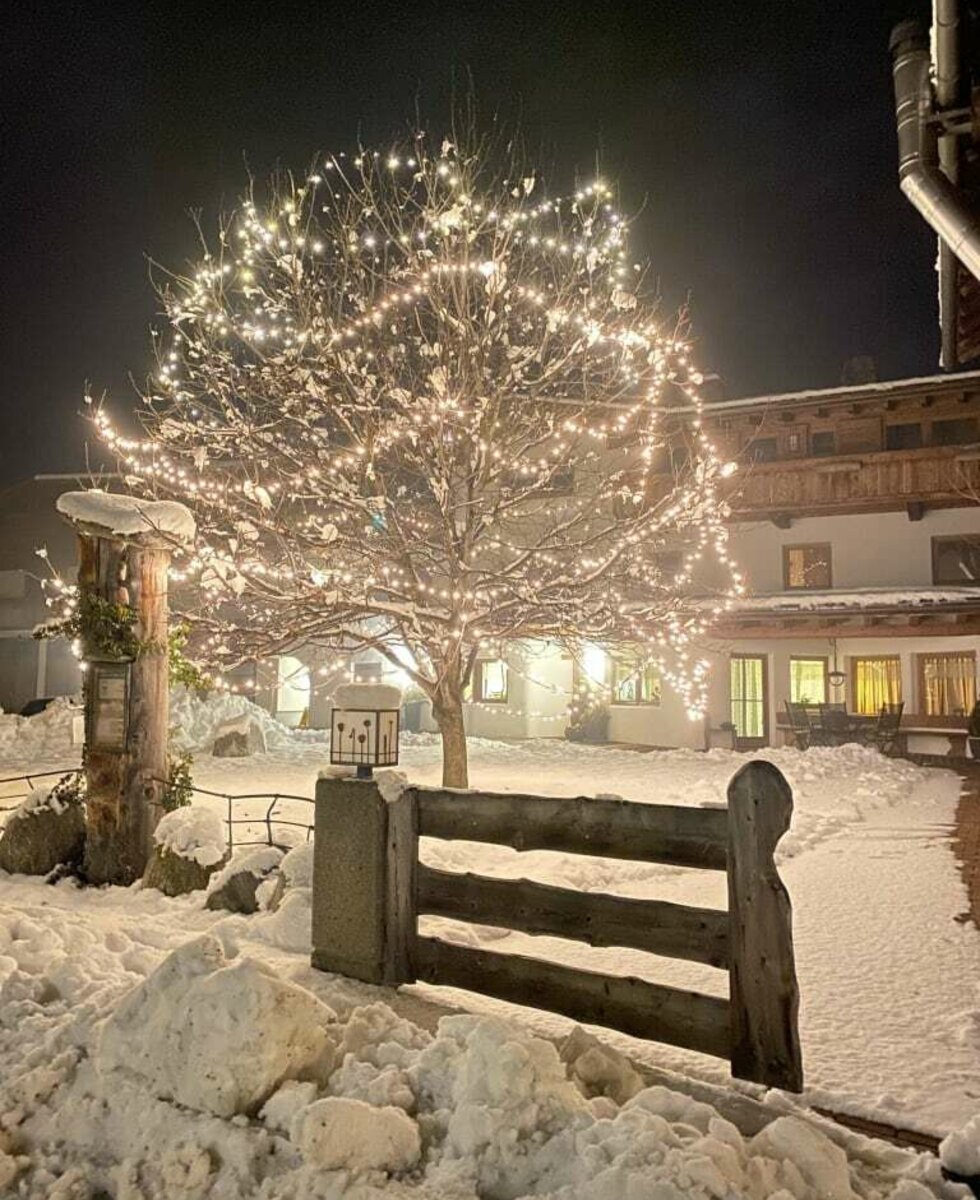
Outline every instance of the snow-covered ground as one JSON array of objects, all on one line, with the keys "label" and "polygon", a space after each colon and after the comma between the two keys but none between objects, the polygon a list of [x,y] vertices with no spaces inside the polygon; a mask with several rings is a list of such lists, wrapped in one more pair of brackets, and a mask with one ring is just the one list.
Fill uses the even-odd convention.
[{"label": "snow-covered ground", "polygon": [[[966,1124],[980,1107],[980,932],[959,918],[968,905],[949,843],[960,780],[950,772],[927,770],[853,746],[838,750],[768,751],[795,791],[794,823],[780,850],[781,870],[794,904],[797,963],[803,999],[801,1022],[809,1102],[941,1134]],[[50,888],[35,881],[0,881],[0,980],[0,1036],[43,1077],[16,1087],[57,1089],[59,1055],[69,1046],[87,1052],[95,1022],[169,951],[209,928],[226,943],[271,962],[279,976],[313,987],[340,1015],[374,991],[327,978],[307,968],[308,903],[298,896],[278,913],[229,918],[201,911],[201,898],[167,901],[155,894]],[[637,801],[691,804],[723,804],[727,781],[743,759],[724,751],[641,754],[548,741],[518,744],[473,741],[470,748],[473,786],[556,794],[618,794]],[[724,908],[724,880],[715,873],[432,840],[422,844],[424,860],[450,869],[533,878],[581,888]],[[432,920],[443,936],[723,994],[726,976],[712,969],[641,954]],[[271,752],[246,759],[197,758],[194,782],[213,791],[311,794],[327,748],[308,740],[284,738]],[[728,1081],[723,1062],[606,1032],[602,1038],[640,1061],[716,1081]],[[554,1036],[571,1028],[560,1018],[464,994],[420,986],[405,990],[398,1004],[445,999],[482,1014],[519,1015],[525,1027]],[[25,754],[22,737],[8,737],[9,758],[0,759],[0,777],[29,764],[36,769],[72,764],[70,746],[35,734],[37,745]],[[436,739],[418,735],[404,740],[401,769],[416,782],[437,782],[440,752]],[[138,1152],[119,1129],[114,1161]],[[567,1197],[629,1196],[625,1186],[619,1191],[572,1191]],[[439,1177],[441,1190],[422,1195],[458,1196]],[[291,815],[306,821],[309,806],[295,804]],[[322,1194],[269,1190],[263,1196]],[[42,1137],[51,1114],[36,1118]],[[480,1195],[522,1196],[506,1189]]]}]

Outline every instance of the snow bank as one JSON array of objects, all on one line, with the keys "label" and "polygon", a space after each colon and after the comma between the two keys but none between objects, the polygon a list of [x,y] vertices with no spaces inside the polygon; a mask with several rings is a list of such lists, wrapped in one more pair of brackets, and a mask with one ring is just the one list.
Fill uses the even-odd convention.
[{"label": "snow bank", "polygon": [[123,535],[134,535],[156,532],[185,545],[192,543],[196,534],[196,523],[189,509],[182,504],[172,501],[151,501],[127,495],[113,494],[97,489],[63,493],[56,502],[57,511],[74,523],[100,527],[108,532]]},{"label": "snow bank", "polygon": [[206,868],[222,861],[227,848],[227,835],[221,819],[209,809],[194,805],[179,808],[165,815],[157,825],[153,835],[155,843],[178,857],[191,860]]},{"label": "snow bank", "polygon": [[329,737],[327,731],[295,731],[281,724],[268,712],[244,696],[228,692],[212,692],[204,696],[183,686],[172,689],[170,700],[170,739],[172,747],[178,752],[195,754],[210,753],[216,737],[227,727],[247,727],[250,723],[260,730],[266,746],[270,750],[291,748],[299,742],[324,741]]},{"label": "snow bank", "polygon": [[0,713],[0,759],[4,760],[4,773],[12,774],[18,766],[33,766],[38,763],[63,761],[74,758],[78,752],[72,742],[72,719],[82,712],[68,697],[58,697],[42,712],[30,717]]},{"label": "snow bank", "polygon": [[948,1135],[940,1145],[940,1156],[944,1167],[960,1176],[980,1176],[980,1112],[961,1129]]},{"label": "snow bank", "polygon": [[255,1111],[286,1078],[327,1073],[332,1062],[333,1047],[329,1026],[336,1015],[308,991],[277,979],[271,969],[249,958],[228,961],[215,937],[203,936],[174,950],[145,982],[131,992],[105,1023],[97,1052],[97,1066],[103,1074],[117,1071],[139,1078],[156,1096],[223,1117]]}]

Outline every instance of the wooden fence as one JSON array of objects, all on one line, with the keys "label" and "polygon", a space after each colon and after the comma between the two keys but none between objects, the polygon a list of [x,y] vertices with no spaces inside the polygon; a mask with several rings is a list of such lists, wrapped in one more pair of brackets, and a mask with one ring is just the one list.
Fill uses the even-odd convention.
[{"label": "wooden fence", "polygon": [[[792,820],[792,794],[780,771],[768,762],[754,761],[741,768],[728,785],[728,809],[642,804],[620,800],[492,794],[411,787],[386,797],[376,782],[333,777],[317,782],[313,893],[313,966],[393,986],[418,980],[484,993],[519,1004],[555,1011],[574,1019],[729,1059],[734,1076],[797,1092],[803,1087],[790,900],[773,863],[774,848]],[[418,862],[419,836],[505,844],[519,851],[539,849],[727,872],[728,911],[579,891],[526,880],[509,880],[442,871]],[[422,913],[577,940],[596,946],[621,946],[706,964],[729,971],[729,999],[531,958],[464,946],[418,934],[417,919]]]}]

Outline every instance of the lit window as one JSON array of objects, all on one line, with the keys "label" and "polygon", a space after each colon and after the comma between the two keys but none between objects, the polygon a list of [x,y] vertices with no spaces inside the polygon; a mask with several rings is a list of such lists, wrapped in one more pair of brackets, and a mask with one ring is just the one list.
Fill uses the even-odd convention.
[{"label": "lit window", "polygon": [[919,678],[921,711],[928,715],[960,716],[969,714],[976,701],[976,661],[974,652],[923,654],[919,656]]},{"label": "lit window", "polygon": [[800,545],[783,547],[783,561],[784,587],[789,590],[821,589],[831,587],[831,545],[822,543]]},{"label": "lit window", "polygon": [[852,659],[853,704],[857,713],[865,715],[877,715],[884,707],[900,704],[902,697],[900,657],[895,655]]},{"label": "lit window", "polygon": [[475,694],[478,700],[487,703],[506,703],[508,696],[508,671],[507,664],[503,659],[479,660],[476,665]]},{"label": "lit window", "polygon": [[613,662],[612,703],[621,705],[636,704],[659,705],[661,701],[661,681],[658,669],[651,665],[643,665],[640,660],[633,658],[615,658]]},{"label": "lit window", "polygon": [[933,569],[933,582],[937,584],[960,585],[980,582],[980,534],[973,537],[937,537],[932,539]]},{"label": "lit window", "polygon": [[790,658],[790,702],[808,705],[822,704],[827,702],[827,660],[823,658],[810,659],[800,658]]}]

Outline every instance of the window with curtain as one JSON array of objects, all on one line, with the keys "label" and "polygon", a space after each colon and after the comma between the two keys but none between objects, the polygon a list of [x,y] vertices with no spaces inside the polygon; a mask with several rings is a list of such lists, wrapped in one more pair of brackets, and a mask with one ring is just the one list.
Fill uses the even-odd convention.
[{"label": "window with curtain", "polygon": [[899,656],[857,658],[852,660],[853,703],[856,712],[865,715],[877,715],[883,706],[901,703],[901,665]]},{"label": "window with curtain", "polygon": [[813,705],[827,702],[827,660],[823,658],[808,659],[804,658],[790,658],[790,702]]},{"label": "window with curtain", "polygon": [[976,661],[974,652],[924,654],[919,656],[920,701],[922,712],[928,715],[968,715],[977,698],[976,677]]},{"label": "window with curtain", "polygon": [[478,660],[475,667],[474,690],[475,698],[479,701],[487,703],[506,703],[508,698],[508,671],[507,664],[503,659]]},{"label": "window with curtain", "polygon": [[655,666],[642,664],[641,660],[633,658],[614,658],[612,665],[612,704],[638,704],[659,705],[661,701],[661,680],[659,672]]},{"label": "window with curtain", "polygon": [[827,543],[813,543],[783,547],[783,563],[784,585],[786,589],[795,590],[828,588],[832,586],[831,571],[831,546]]},{"label": "window with curtain", "polygon": [[933,582],[937,584],[961,585],[980,582],[980,535],[954,537],[936,537],[932,538]]},{"label": "window with curtain", "polygon": [[730,661],[730,688],[731,718],[738,739],[764,741],[766,736],[765,691],[765,659],[761,656],[733,656]]}]

